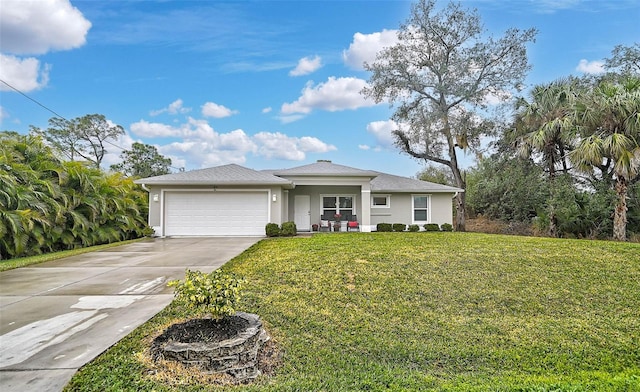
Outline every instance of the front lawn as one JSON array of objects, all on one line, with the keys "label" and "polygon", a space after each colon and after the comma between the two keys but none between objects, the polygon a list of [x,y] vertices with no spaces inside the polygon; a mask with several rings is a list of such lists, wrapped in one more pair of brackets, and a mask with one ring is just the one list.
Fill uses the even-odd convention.
[{"label": "front lawn", "polygon": [[[223,267],[248,279],[242,310],[259,314],[284,352],[283,365],[274,376],[250,386],[220,388],[220,390],[274,391],[434,390],[447,391],[558,391],[640,391],[640,244],[461,233],[352,233],[261,241]],[[173,388],[156,381],[139,359],[149,338],[158,334],[172,319],[186,316],[183,310],[171,305],[76,374],[66,390],[92,391],[119,390],[153,391],[178,390],[219,390],[209,385],[181,385]]]}]

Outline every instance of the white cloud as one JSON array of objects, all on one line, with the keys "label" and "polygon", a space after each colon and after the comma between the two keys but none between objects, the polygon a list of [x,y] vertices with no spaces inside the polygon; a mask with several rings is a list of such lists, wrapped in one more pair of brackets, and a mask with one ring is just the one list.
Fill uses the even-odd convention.
[{"label": "white cloud", "polygon": [[581,0],[538,0],[537,2],[533,2],[537,9],[537,12],[545,14],[551,14],[557,11],[561,10],[570,9],[581,5]]},{"label": "white cloud", "polygon": [[206,117],[222,118],[231,116],[238,113],[238,111],[234,111],[221,105],[211,102],[206,102],[202,107],[202,115]]},{"label": "white cloud", "polygon": [[336,150],[338,149],[335,146],[329,145],[314,137],[304,136],[306,137],[296,138],[297,142],[297,146],[304,152],[319,153],[323,153]]},{"label": "white cloud", "polygon": [[187,122],[178,126],[172,126],[160,123],[152,123],[142,120],[130,126],[131,131],[140,137],[149,137],[178,138],[182,140],[158,146],[159,152],[171,158],[175,167],[180,167],[190,165],[194,167],[209,167],[227,163],[236,163],[241,164],[246,161],[245,155],[249,152],[256,152],[257,146],[244,131],[239,129],[226,133],[218,133],[204,120],[189,118]]},{"label": "white cloud", "polygon": [[364,107],[368,107],[376,105],[373,101],[366,100],[360,92],[366,85],[366,80],[350,77],[340,77],[342,78],[329,77],[327,81],[316,86],[311,82],[307,83],[299,99],[291,103],[284,103],[281,108],[281,112],[286,115],[295,114],[308,114],[314,109],[326,110],[331,112]]},{"label": "white cloud", "polygon": [[383,31],[370,34],[355,33],[353,37],[353,42],[350,44],[349,49],[343,51],[343,61],[349,66],[355,69],[362,70],[365,62],[371,63],[376,59],[376,54],[384,48],[392,46],[398,42],[397,34],[397,30],[388,30],[384,29]]},{"label": "white cloud", "polygon": [[5,120],[3,119],[9,118],[9,114],[6,111],[1,105],[0,108],[0,123],[1,123]]},{"label": "white cloud", "polygon": [[246,161],[245,153],[241,153],[233,150],[225,150],[219,149],[216,145],[193,140],[177,142],[162,146],[158,149],[160,153],[172,159],[172,166],[177,167],[186,167],[186,169],[211,167],[229,163],[244,164]]},{"label": "white cloud", "polygon": [[336,150],[335,146],[325,143],[317,138],[308,136],[298,137],[290,137],[281,133],[261,132],[251,136],[240,129],[225,133],[218,133],[204,120],[189,118],[186,123],[176,126],[159,123],[151,123],[144,120],[131,124],[130,129],[132,133],[139,137],[154,138],[152,137],[179,139],[157,147],[159,151],[173,160],[174,166],[209,167],[227,163],[234,163],[243,164],[246,160],[246,155],[250,153],[270,159],[301,160],[305,159],[307,153],[323,153]]},{"label": "white cloud", "polygon": [[300,59],[295,69],[291,70],[289,73],[290,76],[298,76],[307,75],[314,72],[319,69],[322,65],[321,58],[317,55],[312,58],[310,57],[305,57]]},{"label": "white cloud", "polygon": [[393,148],[395,140],[392,131],[399,129],[399,125],[395,121],[391,120],[387,120],[385,121],[378,121],[372,122],[367,125],[367,131],[374,136],[375,139],[379,146],[383,148]]},{"label": "white cloud", "polygon": [[7,53],[20,54],[44,54],[51,50],[67,50],[82,46],[86,41],[86,36],[90,28],[91,24],[77,8],[73,7],[68,0],[21,0],[3,2],[0,12],[0,35],[2,39],[0,43],[0,51]]},{"label": "white cloud", "polygon": [[366,150],[365,151],[372,149],[371,148],[369,145],[365,145],[362,144],[358,145],[358,148],[362,150]]},{"label": "white cloud", "polygon": [[294,137],[290,137],[281,133],[260,132],[252,137],[259,146],[257,154],[268,159],[281,159],[299,161],[306,159],[306,153],[321,153],[336,150],[335,146],[327,144],[314,137],[304,137],[300,138]]},{"label": "white cloud", "polygon": [[[76,48],[83,45],[86,41],[86,36],[91,24],[78,9],[72,6],[68,0],[22,0],[20,1],[5,1],[0,8],[0,59],[0,77],[22,92],[28,92],[42,88],[48,84],[50,65],[46,64],[42,65],[39,60],[33,57],[20,58],[13,55],[43,54],[53,50],[66,50]],[[12,89],[2,83],[0,91],[8,91]]]},{"label": "white cloud", "polygon": [[576,69],[577,71],[588,74],[599,74],[604,72],[604,61],[595,60],[590,62],[585,59],[581,59]]},{"label": "white cloud", "polygon": [[168,107],[157,110],[153,110],[148,113],[152,116],[156,116],[161,114],[166,113],[174,115],[177,114],[182,114],[190,112],[192,108],[183,107],[183,103],[182,99],[177,99],[177,100],[168,105]]},{"label": "white cloud", "polygon": [[175,137],[180,136],[181,132],[180,129],[172,127],[168,125],[160,123],[150,123],[144,120],[140,120],[139,122],[131,124],[130,128],[132,132],[141,137],[149,137],[153,138],[158,137]]},{"label": "white cloud", "polygon": [[265,107],[267,108],[263,108],[262,111],[263,114],[269,113],[273,110],[272,109],[271,107]]},{"label": "white cloud", "polygon": [[[48,83],[49,77],[50,65],[47,64],[41,65],[39,60],[31,57],[23,59],[10,55],[5,55],[0,53],[0,78],[4,80],[15,88],[23,92],[27,92],[39,89],[43,87]],[[0,86],[0,91],[11,91],[12,89],[3,83]]]},{"label": "white cloud", "polygon": [[277,116],[277,117],[283,125],[284,124],[288,124],[299,120],[305,117],[304,115],[299,114],[295,114],[293,115],[281,116]]}]

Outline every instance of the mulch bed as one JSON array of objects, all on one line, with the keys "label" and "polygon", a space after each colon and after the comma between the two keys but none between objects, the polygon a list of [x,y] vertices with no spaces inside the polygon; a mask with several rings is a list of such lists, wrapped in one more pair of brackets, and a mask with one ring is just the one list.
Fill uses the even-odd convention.
[{"label": "mulch bed", "polygon": [[214,319],[194,319],[181,323],[172,325],[161,335],[154,340],[154,346],[169,341],[173,341],[185,343],[206,342],[218,342],[232,338],[249,325],[249,321],[237,316],[229,316],[218,320]]}]

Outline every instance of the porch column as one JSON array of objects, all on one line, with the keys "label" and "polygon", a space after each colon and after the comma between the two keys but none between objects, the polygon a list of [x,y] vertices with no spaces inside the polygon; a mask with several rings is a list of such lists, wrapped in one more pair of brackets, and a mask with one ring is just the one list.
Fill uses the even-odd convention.
[{"label": "porch column", "polygon": [[289,221],[289,191],[284,189],[283,194],[281,217],[281,223]]},{"label": "porch column", "polygon": [[371,194],[370,185],[367,181],[367,183],[362,185],[361,190],[361,205],[362,211],[360,219],[360,230],[363,232],[371,232]]}]

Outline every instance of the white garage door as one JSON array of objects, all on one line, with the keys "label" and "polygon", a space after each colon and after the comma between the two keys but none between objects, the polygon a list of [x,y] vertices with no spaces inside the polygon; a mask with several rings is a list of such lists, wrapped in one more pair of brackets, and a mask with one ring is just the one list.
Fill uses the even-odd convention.
[{"label": "white garage door", "polygon": [[166,236],[207,236],[228,235],[232,236],[265,235],[265,226],[268,222],[268,192],[221,192],[165,192],[165,208],[164,231]]}]

